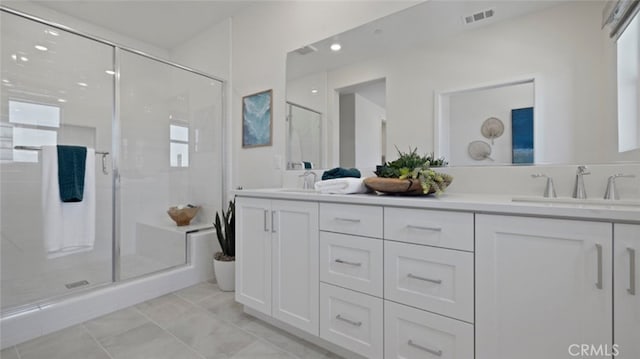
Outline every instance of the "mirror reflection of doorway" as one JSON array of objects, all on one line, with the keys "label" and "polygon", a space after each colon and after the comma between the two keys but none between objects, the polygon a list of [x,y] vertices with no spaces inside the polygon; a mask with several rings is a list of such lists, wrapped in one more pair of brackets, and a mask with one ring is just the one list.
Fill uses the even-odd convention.
[{"label": "mirror reflection of doorway", "polygon": [[341,167],[374,168],[385,161],[386,147],[386,81],[384,78],[365,82],[336,90],[339,95],[339,161]]}]

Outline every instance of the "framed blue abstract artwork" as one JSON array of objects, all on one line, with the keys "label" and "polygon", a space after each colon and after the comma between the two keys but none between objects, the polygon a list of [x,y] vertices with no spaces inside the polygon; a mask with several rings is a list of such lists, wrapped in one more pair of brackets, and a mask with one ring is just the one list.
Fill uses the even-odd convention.
[{"label": "framed blue abstract artwork", "polygon": [[268,146],[272,145],[272,90],[268,90],[243,97],[242,102],[243,103],[242,118],[243,123],[242,128],[242,148],[264,146]]},{"label": "framed blue abstract artwork", "polygon": [[534,164],[534,148],[533,115],[534,107],[527,107],[529,108],[513,109],[512,112],[512,163],[517,164]]}]

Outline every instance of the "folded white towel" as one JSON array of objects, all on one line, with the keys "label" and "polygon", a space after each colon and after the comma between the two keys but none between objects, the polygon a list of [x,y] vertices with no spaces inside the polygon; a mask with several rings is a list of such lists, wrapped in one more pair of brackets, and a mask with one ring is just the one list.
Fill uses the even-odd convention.
[{"label": "folded white towel", "polygon": [[340,178],[336,179],[333,179],[321,181],[315,183],[315,189],[321,193],[328,194],[348,194],[367,193],[368,191],[367,187],[364,184],[364,179],[360,178]]},{"label": "folded white towel", "polygon": [[95,150],[87,148],[83,201],[63,203],[59,195],[57,146],[42,146],[42,198],[44,241],[48,258],[54,258],[74,253],[88,251],[93,249],[95,238],[96,191],[95,186]]}]

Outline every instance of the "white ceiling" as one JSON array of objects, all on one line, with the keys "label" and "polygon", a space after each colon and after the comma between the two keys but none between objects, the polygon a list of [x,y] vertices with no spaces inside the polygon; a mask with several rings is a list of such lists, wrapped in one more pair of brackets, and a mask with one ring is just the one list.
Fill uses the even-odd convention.
[{"label": "white ceiling", "polygon": [[169,50],[192,38],[201,32],[252,5],[254,1],[224,1],[212,0],[186,1],[148,0],[144,1],[136,0],[103,1],[97,0],[55,1],[32,1],[36,4],[105,28],[120,34]]},{"label": "white ceiling", "polygon": [[[303,55],[291,51],[287,57],[287,79],[291,80],[322,71],[328,71],[365,60],[402,52],[419,46],[424,47],[427,43],[447,41],[446,39],[461,33],[511,19],[558,5],[570,0],[551,1],[529,0],[471,0],[467,1],[427,1],[407,9],[312,44],[318,51]],[[463,17],[492,8],[496,12],[492,18],[468,25],[463,24]],[[333,42],[338,42],[343,46],[339,52],[333,52],[328,49]]]}]

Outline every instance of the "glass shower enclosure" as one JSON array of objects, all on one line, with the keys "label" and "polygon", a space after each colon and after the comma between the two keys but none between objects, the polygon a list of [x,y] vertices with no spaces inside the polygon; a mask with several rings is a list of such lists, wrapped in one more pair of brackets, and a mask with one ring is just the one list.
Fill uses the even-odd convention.
[{"label": "glass shower enclosure", "polygon": [[[1,7],[0,16],[1,35],[0,134],[0,281],[0,302],[3,316],[24,310],[69,294],[183,265],[188,262],[186,233],[189,229],[208,227],[222,200],[222,82],[214,77],[35,18]],[[95,150],[95,160],[87,162],[84,197],[75,215],[59,216],[65,209],[56,201],[51,201],[51,178],[44,169],[52,164],[43,154],[43,148],[56,145],[78,145]],[[166,213],[170,206],[189,204],[202,206],[192,226],[184,229],[175,226]],[[61,251],[60,246],[78,236],[84,245]]]},{"label": "glass shower enclosure", "polygon": [[304,162],[311,163],[313,168],[322,168],[322,127],[322,114],[314,110],[291,102],[287,102],[287,136],[288,140],[287,149],[287,169],[304,169]]}]

